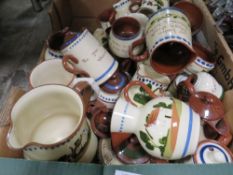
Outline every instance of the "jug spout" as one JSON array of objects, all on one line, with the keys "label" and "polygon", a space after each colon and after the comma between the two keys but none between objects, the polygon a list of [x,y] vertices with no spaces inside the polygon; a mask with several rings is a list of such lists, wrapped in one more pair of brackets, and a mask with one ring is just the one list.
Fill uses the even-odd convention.
[{"label": "jug spout", "polygon": [[132,133],[136,133],[137,131],[138,124],[139,118],[141,112],[140,112],[139,108],[136,107],[129,103],[124,99],[123,98],[119,98],[114,108],[112,116],[111,125],[111,132],[117,132]]}]

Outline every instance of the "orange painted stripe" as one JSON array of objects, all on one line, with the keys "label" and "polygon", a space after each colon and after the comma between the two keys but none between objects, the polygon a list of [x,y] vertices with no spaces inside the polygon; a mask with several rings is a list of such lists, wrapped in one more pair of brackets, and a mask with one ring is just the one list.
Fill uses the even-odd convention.
[{"label": "orange painted stripe", "polygon": [[155,108],[151,113],[148,119],[147,118],[146,127],[147,127],[155,123],[158,117],[158,116],[160,109],[159,108]]},{"label": "orange painted stripe", "polygon": [[178,134],[179,124],[180,120],[178,112],[177,113],[176,103],[174,102],[172,106],[172,114],[171,129],[171,148],[173,153],[174,151],[176,144]]}]

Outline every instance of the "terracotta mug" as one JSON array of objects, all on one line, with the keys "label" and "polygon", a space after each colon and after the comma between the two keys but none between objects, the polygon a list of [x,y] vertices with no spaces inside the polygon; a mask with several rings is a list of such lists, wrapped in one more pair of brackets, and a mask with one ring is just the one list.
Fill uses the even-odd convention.
[{"label": "terracotta mug", "polygon": [[[73,89],[59,85],[45,85],[32,89],[20,98],[13,107],[11,113],[11,127],[7,136],[7,142],[9,147],[13,149],[22,150],[26,159],[39,160],[51,160],[70,161],[77,162],[81,158],[87,147],[90,140],[91,131],[86,118],[86,110],[92,91],[91,87],[85,82],[79,82]],[[95,145],[94,143],[92,149],[96,149]]]},{"label": "terracotta mug", "polygon": [[201,9],[193,3],[188,1],[182,0],[183,1],[176,2],[173,6],[181,10],[182,10],[189,20],[191,25],[191,30],[193,35],[199,32],[203,23],[204,19]]},{"label": "terracotta mug", "polygon": [[[93,36],[86,28],[81,34],[76,34],[78,35],[73,36],[64,43],[61,50],[64,55],[63,62],[63,64],[66,70],[74,74],[78,74],[81,70],[81,72],[85,71],[91,77],[93,77],[98,85],[102,84],[106,81],[111,77],[118,67],[118,63],[108,52]],[[100,69],[96,69],[96,67],[102,68]]]},{"label": "terracotta mug", "polygon": [[[95,94],[92,95],[91,100],[95,100],[97,97],[100,91],[100,89],[93,78],[87,77],[81,77],[77,78],[76,75],[73,74],[69,72],[63,67],[62,60],[58,59],[54,59],[52,60],[48,60],[41,63],[34,68],[30,74],[29,79],[29,84],[31,88],[35,88],[44,85],[53,84],[62,85],[73,88],[77,83],[81,81],[85,81],[88,82],[93,89],[95,93]],[[81,76],[87,76],[85,72],[81,74],[83,75]]]},{"label": "terracotta mug", "polygon": [[[174,98],[166,97],[159,97],[154,94],[146,85],[138,81],[133,81],[125,87],[124,92],[125,99],[119,98],[114,108],[111,123],[111,132],[117,132],[134,133],[137,137],[141,145],[145,151],[149,154],[154,157],[168,160],[179,159],[186,156],[194,153],[196,149],[199,139],[200,123],[200,119],[199,115],[195,112],[186,104]],[[153,99],[144,106],[139,108],[135,107],[133,102],[128,98],[128,93],[129,89],[136,85],[140,85]]]},{"label": "terracotta mug", "polygon": [[[144,40],[143,33],[143,27],[140,23],[139,20],[133,17],[129,16],[123,16],[125,17],[118,18],[114,23],[111,30],[109,37],[109,47],[113,54],[121,58],[129,58],[131,53],[139,53],[143,51],[143,43],[137,47],[133,49],[130,50],[131,45],[134,45],[134,43],[139,43]],[[137,61],[141,60],[142,58],[145,59],[148,57],[147,51],[142,52],[144,53]]]},{"label": "terracotta mug", "polygon": [[195,51],[196,55],[196,57],[194,61],[189,65],[187,67],[185,70],[186,73],[191,74],[200,72],[205,71],[203,72],[208,72],[215,68],[215,63],[215,59],[214,59],[212,54],[209,50],[197,43],[193,43],[193,47]]},{"label": "terracotta mug", "polygon": [[[184,70],[195,58],[195,53],[192,46],[192,37],[191,32],[190,23],[187,17],[180,10],[173,8],[166,8],[160,10],[150,17],[150,18],[146,25],[145,32],[145,40],[150,57],[150,63],[152,67],[155,71],[163,74],[172,75],[176,74]],[[136,60],[143,55],[138,55],[134,54],[131,58]],[[134,44],[132,49],[138,45],[139,44]]]}]

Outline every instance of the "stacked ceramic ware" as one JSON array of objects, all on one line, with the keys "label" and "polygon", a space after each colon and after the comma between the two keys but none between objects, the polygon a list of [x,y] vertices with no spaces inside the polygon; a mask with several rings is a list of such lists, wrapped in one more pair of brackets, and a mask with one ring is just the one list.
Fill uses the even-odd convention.
[{"label": "stacked ceramic ware", "polygon": [[31,89],[17,101],[11,112],[11,127],[9,131],[7,141],[10,148],[23,150],[25,159],[38,160],[55,160],[77,162],[92,162],[110,165],[111,164],[175,163],[191,163],[195,164],[218,163],[231,163],[233,158],[231,151],[227,147],[231,141],[232,137],[229,125],[226,121],[224,107],[222,102],[224,91],[222,87],[209,72],[215,67],[215,60],[211,51],[197,39],[200,32],[203,19],[200,9],[191,2],[181,1],[171,4],[166,0],[120,0],[98,16],[100,27],[92,35],[87,28],[80,31],[73,31],[67,28],[53,34],[48,39],[45,61],[35,67],[30,74],[29,82]]}]

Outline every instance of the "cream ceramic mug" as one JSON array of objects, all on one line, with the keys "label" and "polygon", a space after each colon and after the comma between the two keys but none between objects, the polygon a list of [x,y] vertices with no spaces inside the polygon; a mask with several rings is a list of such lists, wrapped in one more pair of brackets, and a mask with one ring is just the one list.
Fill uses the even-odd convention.
[{"label": "cream ceramic mug", "polygon": [[73,89],[60,85],[45,85],[32,89],[20,98],[13,107],[11,113],[11,125],[7,137],[8,146],[13,149],[22,150],[26,159],[39,160],[51,160],[72,161],[74,162],[79,161],[80,158],[84,159],[82,156],[86,149],[90,140],[91,131],[86,118],[86,109],[92,90],[85,81],[77,84]]},{"label": "cream ceramic mug", "polygon": [[[140,21],[139,18],[131,16],[124,16],[122,17],[117,19],[113,24],[109,37],[109,47],[113,54],[121,58],[129,58],[131,53],[138,54],[143,51],[143,42],[141,45],[137,43],[139,43],[144,40],[143,32],[144,30],[143,22]],[[140,46],[134,48],[130,52],[130,47],[135,43],[136,43]],[[148,56],[147,51],[144,51],[142,56],[145,60]],[[141,58],[136,61],[140,61]]]},{"label": "cream ceramic mug", "polygon": [[[150,57],[150,63],[153,69],[158,72],[163,74],[172,75],[176,74],[184,70],[195,58],[195,53],[192,46],[192,39],[190,23],[187,17],[179,10],[175,8],[166,8],[158,11],[151,16],[145,27],[145,40]],[[136,59],[142,56],[134,54],[130,57],[134,60],[138,60]],[[138,43],[133,45],[132,49],[138,46]]]},{"label": "cream ceramic mug", "polygon": [[118,63],[108,52],[94,37],[87,29],[82,32],[83,33],[78,34],[71,38],[63,44],[61,52],[62,52],[64,56],[63,60],[63,64],[66,70],[72,73],[77,74],[81,71],[79,70],[86,72],[89,76],[94,78],[97,84],[99,85],[103,83],[111,77],[118,67]]}]

